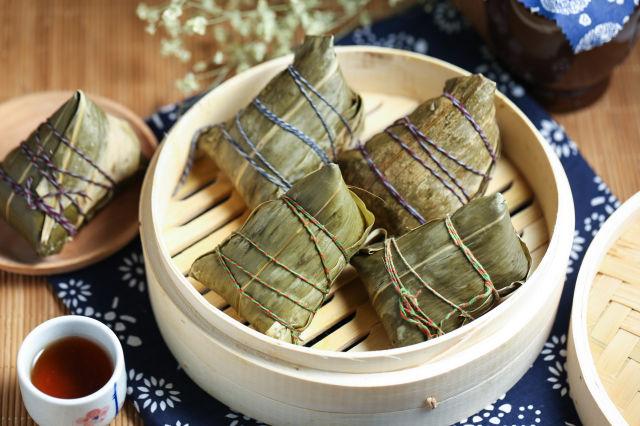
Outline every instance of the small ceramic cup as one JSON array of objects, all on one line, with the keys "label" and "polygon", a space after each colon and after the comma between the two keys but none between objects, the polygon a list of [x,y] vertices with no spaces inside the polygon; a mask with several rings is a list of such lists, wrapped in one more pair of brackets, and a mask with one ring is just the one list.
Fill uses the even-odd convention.
[{"label": "small ceramic cup", "polygon": [[[24,404],[31,417],[40,425],[48,426],[66,425],[87,426],[106,425],[114,419],[122,407],[126,392],[126,373],[122,348],[118,338],[107,326],[96,320],[81,316],[70,315],[55,318],[42,323],[30,332],[21,345],[17,360],[18,379]],[[50,396],[39,390],[31,381],[31,371],[38,355],[50,344],[62,338],[72,336],[84,337],[97,343],[106,350],[114,366],[114,370],[108,382],[100,389],[94,393],[80,398],[70,399],[63,399]]]}]

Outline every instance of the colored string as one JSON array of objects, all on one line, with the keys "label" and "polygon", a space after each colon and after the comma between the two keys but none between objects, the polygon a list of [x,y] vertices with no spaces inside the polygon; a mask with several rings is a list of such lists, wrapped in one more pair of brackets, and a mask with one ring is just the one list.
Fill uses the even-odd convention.
[{"label": "colored string", "polygon": [[297,201],[285,194],[281,197],[284,202],[291,208],[296,210],[299,218],[305,218],[314,225],[331,240],[341,253],[343,258],[347,263],[349,260],[349,256],[342,244],[338,240],[333,234],[312,215],[303,208]]},{"label": "colored string", "polygon": [[[391,125],[385,129],[385,133],[403,149],[413,160],[417,162],[448,190],[463,205],[470,201],[471,197],[464,186],[446,166],[443,162],[439,160],[432,149],[472,174],[483,177],[483,181],[490,179],[489,174],[481,171],[464,162],[440,146],[432,140],[405,116],[397,120]],[[362,143],[358,142],[358,148],[369,167],[381,183],[395,200],[412,216],[421,224],[427,223],[424,217],[399,192],[375,163],[367,149]],[[496,153],[491,148],[488,138],[478,123],[461,102],[450,93],[446,92],[442,95],[450,100],[455,107],[468,120],[479,135],[490,155],[492,160],[491,167],[496,162]],[[391,129],[401,127],[405,128],[436,167],[432,167],[423,159]]]},{"label": "colored string", "polygon": [[449,92],[444,92],[443,96],[451,101],[452,103],[471,124],[476,131],[479,135],[492,159],[495,163],[497,154],[495,149],[492,148],[489,140],[485,133],[479,124],[462,103],[461,101],[460,101]]},{"label": "colored string", "polygon": [[[61,143],[70,149],[92,167],[96,171],[101,175],[108,181],[112,188],[116,186],[116,182],[111,178],[109,174],[104,171],[90,158],[81,150],[70,142],[65,135],[58,131],[48,119],[45,123],[52,133],[56,136],[60,143]],[[92,183],[84,177],[78,178],[87,181],[85,182]]]},{"label": "colored string", "polygon": [[393,125],[405,125],[412,135],[419,143],[423,150],[430,152],[425,145],[425,142],[443,155],[471,173],[484,177],[488,174],[480,171],[465,163],[444,149],[434,142],[426,135],[405,116],[396,121]]},{"label": "colored string", "polygon": [[0,178],[9,185],[13,193],[24,198],[27,205],[31,210],[36,210],[41,212],[45,215],[52,218],[58,224],[63,227],[67,233],[73,236],[77,233],[75,226],[62,214],[60,212],[44,201],[43,197],[40,197],[32,187],[33,185],[33,180],[30,176],[23,185],[17,182],[6,173],[2,167],[0,167]]},{"label": "colored string", "polygon": [[449,215],[445,216],[445,224],[451,239],[454,243],[463,253],[474,269],[483,280],[486,289],[492,293],[496,302],[500,300],[500,297],[488,273],[477,259],[472,252],[464,243],[454,226]]},{"label": "colored string", "polygon": [[435,335],[438,336],[445,333],[421,308],[416,296],[410,290],[405,287],[400,278],[393,261],[393,256],[391,249],[392,243],[396,249],[395,239],[390,238],[385,241],[383,259],[384,265],[391,279],[392,286],[398,296],[398,304],[400,315],[405,321],[415,326],[429,339]]},{"label": "colored string", "polygon": [[[242,145],[232,137],[228,130],[221,124],[203,127],[196,132],[192,140],[186,164],[174,191],[174,195],[184,183],[193,166],[198,141],[202,134],[216,127],[220,128],[223,132],[225,139],[240,156],[247,161],[256,172],[271,183],[279,187],[285,192],[291,187],[291,183],[277,170],[259,150],[240,122],[240,117],[245,111],[241,111],[236,114],[234,124],[244,141],[251,148],[251,153],[244,149]],[[317,103],[313,101],[311,94],[314,95],[334,113],[345,127],[349,135],[352,135],[351,128],[347,120],[337,109],[333,104],[326,99],[293,65],[288,65],[287,71],[292,78],[298,89],[322,124],[330,143],[333,159],[336,158],[335,135]],[[255,98],[251,103],[262,115],[283,130],[292,134],[309,147],[320,159],[326,165],[332,162],[316,140],[309,136],[300,129],[287,122],[268,108],[259,98]],[[254,160],[253,155],[259,160]]]},{"label": "colored string", "polygon": [[[461,204],[465,204],[465,201],[446,180],[423,159],[416,154],[397,134],[386,128],[385,132],[393,139],[416,161],[420,164],[427,170],[449,190],[453,195],[457,197]],[[429,153],[431,159],[437,162],[437,160]],[[419,224],[424,224],[425,222],[423,218],[421,222],[419,219]]]},{"label": "colored string", "polygon": [[[466,245],[465,245],[448,215],[444,220],[448,234],[454,245],[460,249],[469,263],[482,279],[484,287],[483,293],[475,295],[466,302],[461,304],[457,304],[440,293],[430,284],[422,278],[406,259],[399,248],[394,238],[385,239],[383,258],[383,263],[390,278],[392,287],[398,296],[399,311],[401,318],[419,329],[428,339],[444,334],[444,325],[451,317],[457,314],[462,320],[462,325],[475,318],[472,313],[482,308],[487,302],[496,303],[500,302],[500,297],[488,273]],[[422,286],[438,299],[452,307],[452,310],[445,314],[437,324],[428,314],[423,311],[417,298],[420,293],[413,294],[403,283],[393,261],[393,248],[404,265]],[[466,308],[475,304],[480,299],[484,299],[480,306],[471,311],[467,311]]]},{"label": "colored string", "polygon": [[288,272],[295,277],[299,279],[312,287],[324,295],[328,295],[328,289],[323,288],[314,283],[310,280],[283,263],[260,247],[260,246],[244,234],[240,232],[235,232],[234,234],[245,240],[248,243],[261,254],[265,257],[271,262],[277,265]]},{"label": "colored string", "polygon": [[305,86],[311,90],[323,101],[327,104],[330,105],[322,95],[314,89],[312,85],[291,65],[286,68],[289,74],[298,88],[300,92],[307,101],[317,117],[320,121],[329,139],[331,150],[334,161],[337,155],[335,145],[335,137],[330,127],[319,109],[305,89]]},{"label": "colored string", "polygon": [[427,223],[422,215],[406,200],[386,177],[384,174],[374,162],[364,144],[359,143],[358,148],[369,167],[378,178],[383,185],[399,204],[406,210],[421,224]]},{"label": "colored string", "polygon": [[313,152],[317,155],[326,166],[332,162],[324,151],[313,138],[305,134],[304,132],[293,125],[287,122],[274,113],[263,103],[257,97],[252,101],[252,105],[258,109],[262,114],[265,117],[282,129],[294,135],[301,141],[311,148]]},{"label": "colored string", "polygon": [[[41,171],[41,174],[55,190],[55,193],[51,192],[47,195],[52,198],[54,198],[59,202],[63,197],[69,201],[76,209],[80,215],[84,215],[84,213],[77,202],[74,197],[67,193],[61,186],[53,174],[54,171],[59,173],[66,174],[66,173],[53,164],[50,158],[43,150],[40,139],[39,131],[36,131],[35,136],[36,143],[38,148],[36,153],[27,144],[21,144],[20,149],[24,156],[33,164],[37,164]],[[86,194],[82,190],[80,197],[85,198]]]},{"label": "colored string", "polygon": [[[59,131],[47,120],[37,128],[34,134],[35,150],[28,145],[27,141],[22,142],[19,147],[21,152],[37,172],[40,177],[49,183],[53,190],[43,195],[38,194],[34,186],[34,177],[27,178],[24,183],[20,183],[13,179],[0,165],[0,179],[10,187],[13,193],[23,198],[29,209],[40,212],[53,220],[59,225],[71,236],[75,236],[77,232],[77,227],[66,218],[62,201],[64,197],[77,211],[78,215],[86,216],[77,199],[89,197],[83,190],[67,190],[61,183],[59,179],[63,176],[67,176],[101,188],[111,192],[115,185],[115,181],[81,150],[70,142],[64,134]],[[60,144],[64,145],[93,168],[99,174],[104,177],[108,184],[103,183],[61,168],[56,165],[45,148],[40,132],[44,125]],[[51,198],[58,201],[58,210],[44,200]]]},{"label": "colored string", "polygon": [[244,285],[240,283],[231,270],[230,265],[234,266],[250,278],[250,282],[254,282],[288,300],[297,306],[310,313],[311,319],[322,304],[329,291],[332,280],[331,271],[327,264],[326,256],[320,246],[320,242],[311,225],[315,227],[318,231],[330,239],[343,256],[345,263],[348,262],[348,256],[339,240],[298,202],[284,194],[280,199],[296,218],[306,231],[318,254],[326,281],[322,284],[316,284],[310,279],[301,274],[270,254],[247,236],[240,232],[234,232],[234,234],[248,243],[270,262],[276,265],[322,294],[320,302],[314,307],[306,306],[294,297],[268,283],[257,274],[249,270],[238,262],[225,255],[220,248],[216,249],[220,262],[241,295],[245,297],[269,317],[289,330],[295,339],[299,339],[299,331],[291,324],[279,316],[268,307],[263,304],[244,289]]},{"label": "colored string", "polygon": [[[245,142],[252,150],[261,162],[266,166],[273,176],[275,176],[282,184],[277,186],[280,186],[286,191],[291,188],[291,183],[283,176],[279,172],[262,154],[258,149],[244,129],[241,123],[240,118],[240,112],[235,117],[235,123],[236,127],[240,133],[243,138]],[[226,139],[230,139],[232,138],[230,134],[224,130]],[[255,167],[258,165],[254,165],[254,169]]]},{"label": "colored string", "polygon": [[[261,160],[270,171],[267,170],[260,165],[233,137],[224,126],[224,123],[214,126],[220,129],[225,139],[236,151],[244,159],[262,176],[270,182],[285,191],[289,190],[291,188],[291,184],[286,179],[280,175],[270,163],[265,160]],[[255,145],[251,144],[254,148],[254,152],[259,152],[255,149]],[[258,159],[264,158],[260,153]],[[237,125],[240,123],[238,119]],[[240,133],[244,133],[243,129]]]},{"label": "colored string", "polygon": [[180,177],[176,186],[175,187],[172,195],[175,196],[180,188],[183,186],[186,181],[188,176],[193,168],[195,160],[198,142],[201,136],[206,133],[210,130],[216,126],[210,124],[209,126],[205,126],[197,130],[194,134],[190,142],[189,150],[187,156],[186,162],[184,166]]},{"label": "colored string", "polygon": [[218,255],[220,263],[223,267],[231,279],[239,294],[246,298],[260,309],[269,317],[282,325],[289,330],[294,338],[299,339],[299,332],[294,327],[290,325],[269,308],[265,306],[251,295],[244,290],[233,273],[230,269],[226,261],[222,255],[221,250],[217,249],[216,252]]}]

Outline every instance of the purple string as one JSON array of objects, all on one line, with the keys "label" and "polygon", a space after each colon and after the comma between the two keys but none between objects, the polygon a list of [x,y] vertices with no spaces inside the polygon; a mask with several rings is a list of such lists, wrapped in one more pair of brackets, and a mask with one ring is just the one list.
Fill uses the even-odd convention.
[{"label": "purple string", "polygon": [[[418,128],[405,115],[384,130],[401,148],[426,169],[463,204],[469,201],[470,197],[464,187],[446,167],[443,163],[436,158],[429,146],[447,158],[471,173],[482,176],[485,181],[490,178],[488,174],[480,171],[468,165],[435,143]],[[358,147],[369,167],[397,202],[422,224],[427,223],[417,210],[403,197],[375,164],[366,148],[358,140]],[[421,158],[396,134],[389,129],[403,125],[409,132],[422,149],[455,186],[463,193],[465,200],[458,193],[435,169],[431,167]],[[492,150],[488,139],[481,127],[460,101],[448,92],[444,92],[443,96],[450,100],[454,105],[472,125],[482,140],[492,159],[492,165],[496,160],[496,152]]]},{"label": "purple string", "polygon": [[50,217],[64,229],[69,235],[74,236],[77,232],[75,226],[68,221],[65,216],[58,211],[55,210],[40,197],[32,188],[33,179],[30,176],[23,185],[19,184],[6,173],[2,167],[0,167],[0,178],[7,183],[15,194],[24,198],[27,205],[31,210],[37,210]]},{"label": "purple string", "polygon": [[297,86],[300,92],[304,97],[307,101],[317,117],[320,121],[329,139],[330,144],[333,158],[335,160],[336,157],[335,138],[332,131],[330,127],[324,118],[317,105],[313,101],[310,96],[307,92],[304,87],[304,83],[300,74],[290,65],[287,69],[292,78],[294,82]]},{"label": "purple string", "polygon": [[[235,124],[237,128],[244,140],[251,148],[258,158],[281,183],[281,184],[275,183],[286,191],[291,188],[291,183],[283,176],[279,172],[262,154],[258,149],[244,129],[241,123],[240,118],[240,112],[236,114],[235,120]],[[244,152],[239,145],[235,144],[236,149],[240,149]],[[231,137],[227,132],[225,136],[228,138]],[[253,159],[250,160],[253,166]],[[256,167],[254,164],[254,168]]]},{"label": "purple string", "polygon": [[[116,182],[104,171],[91,159],[82,151],[78,148],[69,142],[65,135],[61,133],[50,123],[49,119],[47,119],[46,124],[54,135],[58,138],[59,141],[70,149],[91,166],[99,173],[110,183],[111,187],[116,187]],[[81,176],[80,179],[84,180],[88,183],[92,183]]]},{"label": "purple string", "polygon": [[[292,64],[288,68],[290,73],[293,77],[298,79],[311,91],[326,105],[330,108],[333,113],[338,117],[346,129],[348,133],[353,140],[353,133],[350,125],[345,117],[337,110],[335,106],[328,101],[319,91],[294,68]],[[312,108],[315,106],[312,104]]]},{"label": "purple string", "polygon": [[408,211],[421,225],[427,222],[422,215],[408,202],[407,202],[377,166],[372,159],[368,151],[363,144],[359,142],[358,144],[358,148],[372,171],[379,179],[388,191],[404,209]]},{"label": "purple string", "polygon": [[[0,165],[0,179],[6,183],[16,195],[23,197],[28,208],[35,211],[39,211],[52,219],[58,224],[71,236],[76,236],[77,228],[65,217],[61,199],[65,198],[75,207],[79,215],[83,216],[87,215],[80,207],[76,198],[88,198],[87,194],[83,191],[68,190],[61,185],[56,176],[68,176],[82,181],[90,185],[94,185],[112,192],[115,181],[81,150],[75,146],[47,120],[44,124],[37,127],[34,137],[37,147],[36,152],[25,141],[20,144],[20,150],[33,166],[40,176],[46,180],[55,190],[41,196],[33,188],[33,178],[29,177],[23,185],[14,180]],[[40,132],[43,125],[47,126],[58,141],[70,149],[102,175],[111,185],[107,185],[77,174],[69,170],[62,169],[53,163],[43,144]],[[59,203],[59,209],[57,210],[43,200],[54,197]]]},{"label": "purple string", "polygon": [[483,142],[485,147],[490,155],[494,163],[496,160],[496,151],[492,148],[488,138],[479,124],[462,103],[449,92],[444,92],[443,96],[451,101],[454,106],[461,112],[464,117],[468,120],[479,135]]},{"label": "purple string", "polygon": [[264,116],[282,129],[294,135],[313,150],[315,154],[319,157],[324,164],[327,165],[331,163],[331,161],[323,150],[314,139],[307,135],[301,130],[284,120],[274,113],[263,103],[257,98],[256,98],[251,102]]},{"label": "purple string", "polygon": [[[420,146],[427,154],[429,157],[457,188],[461,191],[467,203],[471,199],[464,187],[442,162],[440,162],[422,141],[421,135],[427,137],[423,133],[419,131],[415,125],[406,117],[404,117],[396,122],[405,126]],[[464,205],[465,203],[451,187],[447,185],[444,185],[448,188],[451,189],[454,194]],[[444,180],[438,179],[444,184]]]},{"label": "purple string", "polygon": [[[240,121],[240,116],[244,111],[239,111],[235,118],[235,125],[243,139],[259,159],[262,166],[239,144],[221,124],[203,127],[197,131],[192,139],[186,164],[174,192],[174,196],[184,183],[193,166],[198,140],[203,133],[215,127],[219,127],[222,131],[225,138],[239,155],[247,161],[264,178],[286,191],[291,188],[291,183],[264,157],[244,129]],[[319,98],[332,112],[336,114],[347,130],[349,135],[353,138],[353,132],[346,118],[306,79],[290,64],[286,70],[294,81],[300,92],[307,101],[324,128],[330,142],[333,158],[336,159],[335,136],[324,116],[317,105],[306,90],[307,89]],[[312,149],[315,154],[321,159],[324,164],[328,164],[332,162],[315,140],[296,127],[285,121],[274,113],[256,97],[252,103],[265,117],[282,129],[294,135]]]},{"label": "purple string", "polygon": [[201,128],[197,130],[191,140],[189,150],[187,157],[186,163],[183,169],[180,177],[177,184],[174,189],[172,196],[176,195],[178,191],[186,181],[189,174],[193,168],[198,141],[201,135],[207,132],[216,126],[214,125],[209,125]]},{"label": "purple string", "polygon": [[430,152],[424,145],[425,142],[431,146],[446,157],[454,162],[466,170],[472,173],[483,177],[487,177],[487,174],[468,165],[444,149],[434,142],[418,128],[405,116],[395,122],[391,127],[401,125],[405,125],[412,134],[416,140],[425,151]]},{"label": "purple string", "polygon": [[[465,202],[450,184],[446,181],[431,167],[421,158],[407,145],[402,140],[399,136],[388,129],[384,131],[391,137],[416,161],[420,164],[426,169],[448,189],[451,193],[457,197],[461,204],[465,204]],[[436,161],[436,159],[429,153],[432,160]]]},{"label": "purple string", "polygon": [[[279,187],[285,191],[289,190],[291,188],[291,184],[287,181],[276,171],[277,175],[275,177],[256,162],[231,135],[222,124],[214,126],[221,129],[223,135],[227,141],[236,151],[244,159],[261,175],[270,182]],[[275,171],[275,169],[260,153],[259,157],[267,166],[270,170]],[[255,152],[258,153],[257,149]],[[242,130],[241,133],[245,131]]]},{"label": "purple string", "polygon": [[[20,148],[22,152],[29,160],[32,164],[36,164],[41,174],[56,190],[55,195],[53,193],[47,194],[54,197],[59,203],[62,197],[63,197],[70,201],[74,207],[78,210],[79,214],[84,216],[84,213],[75,199],[62,188],[60,184],[54,176],[54,171],[57,171],[58,167],[49,167],[53,165],[49,157],[43,152],[43,145],[42,147],[38,128],[35,134],[35,139],[38,145],[38,153],[34,152],[25,144],[21,144]],[[83,192],[83,197],[86,196]]]}]

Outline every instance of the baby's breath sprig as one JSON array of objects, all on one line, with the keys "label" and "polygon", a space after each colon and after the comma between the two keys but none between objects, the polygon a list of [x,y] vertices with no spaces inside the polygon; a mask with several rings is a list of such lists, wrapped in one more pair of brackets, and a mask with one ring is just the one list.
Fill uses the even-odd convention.
[{"label": "baby's breath sprig", "polygon": [[[292,46],[298,42],[303,34],[319,34],[332,33],[353,22],[368,23],[369,17],[365,7],[373,0],[176,0],[171,0],[158,5],[138,4],[137,16],[146,23],[146,31],[152,35],[163,29],[164,34],[160,42],[160,51],[163,56],[174,57],[183,62],[191,64],[191,70],[175,83],[183,93],[190,93],[208,86],[213,88],[233,73],[238,72],[267,59],[289,53]],[[193,59],[194,53],[187,45],[194,38],[214,40],[217,50],[208,57]],[[403,0],[388,0],[390,5],[394,6]]]}]

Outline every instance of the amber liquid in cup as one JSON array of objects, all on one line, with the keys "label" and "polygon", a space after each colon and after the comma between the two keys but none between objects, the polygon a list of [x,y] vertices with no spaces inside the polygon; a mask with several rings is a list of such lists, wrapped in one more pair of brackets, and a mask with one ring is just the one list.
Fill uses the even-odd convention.
[{"label": "amber liquid in cup", "polygon": [[31,380],[35,387],[50,396],[66,399],[80,398],[91,394],[97,391],[107,383],[114,371],[114,366],[111,359],[107,353],[99,344],[82,337],[73,336],[60,339],[47,346],[37,358],[31,372]]}]

